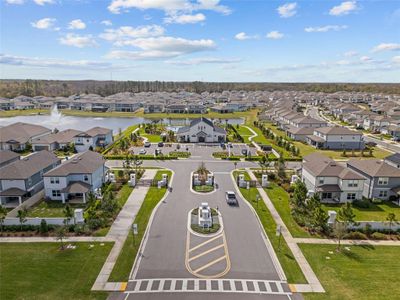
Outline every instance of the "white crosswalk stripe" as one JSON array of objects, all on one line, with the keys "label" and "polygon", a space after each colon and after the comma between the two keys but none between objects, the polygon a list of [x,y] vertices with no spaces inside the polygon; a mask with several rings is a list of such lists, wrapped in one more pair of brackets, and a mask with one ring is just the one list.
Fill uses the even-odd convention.
[{"label": "white crosswalk stripe", "polygon": [[255,280],[245,279],[218,279],[180,278],[163,278],[161,279],[139,279],[129,281],[128,287],[124,292],[128,294],[141,293],[155,293],[192,292],[206,292],[221,293],[225,292],[251,294],[265,294],[288,295],[292,294],[289,289],[287,283],[282,281]]}]

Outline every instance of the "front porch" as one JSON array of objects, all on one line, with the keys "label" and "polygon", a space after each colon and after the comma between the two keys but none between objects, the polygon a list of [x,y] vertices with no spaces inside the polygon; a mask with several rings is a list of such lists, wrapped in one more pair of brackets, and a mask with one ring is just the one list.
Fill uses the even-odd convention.
[{"label": "front porch", "polygon": [[70,203],[86,203],[87,195],[91,190],[91,186],[89,184],[82,182],[78,181],[76,182],[72,182],[65,188],[61,190],[61,200],[63,204],[67,201]]},{"label": "front porch", "polygon": [[0,205],[1,205],[7,208],[13,208],[17,207],[23,203],[24,201],[28,199],[26,191],[16,188],[10,188],[1,192],[0,193]]},{"label": "front porch", "polygon": [[324,148],[325,142],[325,140],[317,136],[312,135],[308,135],[306,138],[307,143],[317,149],[321,149]]},{"label": "front porch", "polygon": [[316,192],[318,192],[320,196],[320,201],[323,203],[339,203],[340,201],[340,196],[342,191],[338,185],[322,185],[316,188]]}]

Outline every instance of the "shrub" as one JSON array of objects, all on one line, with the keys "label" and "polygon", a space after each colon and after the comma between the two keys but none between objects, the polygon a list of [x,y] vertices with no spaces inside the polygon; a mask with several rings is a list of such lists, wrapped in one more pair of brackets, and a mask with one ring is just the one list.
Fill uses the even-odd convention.
[{"label": "shrub", "polygon": [[384,202],[383,201],[382,199],[374,198],[372,199],[372,203],[376,204],[380,204]]},{"label": "shrub", "polygon": [[48,232],[49,231],[47,223],[45,219],[42,219],[40,225],[39,229],[39,233],[42,235],[46,235]]},{"label": "shrub", "polygon": [[371,237],[372,239],[381,240],[386,240],[387,238],[385,234],[379,232],[375,232],[373,233],[372,233]]},{"label": "shrub", "polygon": [[366,233],[365,235],[364,233],[357,231],[353,231],[348,233],[344,236],[345,239],[349,239],[362,240],[367,239]]},{"label": "shrub", "polygon": [[274,181],[276,178],[276,174],[275,173],[272,173],[268,174],[268,176],[269,180]]}]

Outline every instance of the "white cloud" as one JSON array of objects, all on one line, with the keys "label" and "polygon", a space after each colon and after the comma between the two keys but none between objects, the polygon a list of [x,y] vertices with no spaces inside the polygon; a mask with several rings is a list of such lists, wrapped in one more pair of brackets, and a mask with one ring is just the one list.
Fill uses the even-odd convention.
[{"label": "white cloud", "polygon": [[97,44],[95,40],[92,35],[79,35],[71,33],[69,33],[63,37],[59,39],[60,43],[63,45],[71,46],[80,48],[97,46]]},{"label": "white cloud", "polygon": [[68,28],[71,29],[76,29],[81,30],[86,28],[86,24],[80,19],[74,19],[76,20],[72,20],[69,24]]},{"label": "white cloud", "polygon": [[118,29],[107,29],[99,36],[106,40],[115,42],[118,44],[120,44],[125,40],[140,38],[155,37],[164,35],[165,30],[162,26],[156,25],[147,25],[145,26],[140,26],[136,27],[126,26],[119,27]]},{"label": "white cloud", "polygon": [[198,58],[186,60],[172,60],[166,61],[166,63],[176,65],[184,65],[182,66],[190,65],[211,64],[230,64],[237,63],[241,61],[241,59],[235,58],[228,59],[224,58],[206,57],[201,57],[203,58]]},{"label": "white cloud", "polygon": [[190,12],[198,10],[210,10],[219,12],[225,14],[229,14],[231,10],[227,7],[219,4],[220,0],[198,0],[195,2],[188,0],[145,0],[147,1],[139,0],[112,0],[108,8],[110,12],[118,14],[122,11],[126,11],[132,8],[143,10],[150,9],[156,9],[165,11],[169,15],[170,13],[185,12]]},{"label": "white cloud", "polygon": [[149,38],[142,38],[124,41],[119,45],[132,46],[140,49],[140,51],[122,51],[118,50],[112,51],[107,55],[108,58],[131,59],[140,59],[149,60],[166,58],[170,58],[202,51],[214,50],[216,46],[214,41],[205,39],[197,40],[189,40],[181,38],[169,37],[153,37]]},{"label": "white cloud", "polygon": [[167,23],[187,24],[191,24],[200,22],[205,21],[206,18],[204,14],[200,13],[198,13],[193,15],[191,14],[184,14],[180,15],[174,14],[167,16],[169,17],[164,18],[164,22]]},{"label": "white cloud", "polygon": [[45,58],[29,57],[0,54],[0,64],[9,65],[22,66],[26,66],[44,68],[52,67],[59,68],[74,68],[72,69],[78,68],[101,69],[109,69],[112,65],[108,62],[104,62],[81,60],[74,61],[66,60],[49,58]]},{"label": "white cloud", "polygon": [[355,1],[344,1],[346,2],[342,2],[341,4],[330,9],[329,14],[333,16],[340,16],[349,14],[354,11],[358,9],[357,2]]},{"label": "white cloud", "polygon": [[373,48],[372,52],[390,51],[400,50],[400,44],[394,43],[382,43]]},{"label": "white cloud", "polygon": [[256,35],[248,35],[244,32],[241,32],[235,35],[235,39],[240,40],[247,40],[252,39],[256,39],[259,37]]},{"label": "white cloud", "polygon": [[400,56],[394,56],[392,59],[393,62],[397,64],[400,64]]},{"label": "white cloud", "polygon": [[322,32],[335,31],[339,31],[345,29],[349,28],[348,27],[347,25],[325,25],[327,26],[315,27],[306,27],[304,30],[309,33],[316,32]]},{"label": "white cloud", "polygon": [[280,16],[284,18],[288,18],[293,16],[296,15],[297,11],[297,3],[295,2],[291,3],[287,3],[283,5],[278,7],[277,10]]},{"label": "white cloud", "polygon": [[101,21],[101,25],[102,24],[106,26],[112,26],[112,22],[109,20],[105,20]]},{"label": "white cloud", "polygon": [[20,5],[24,4],[24,0],[5,0],[6,3],[14,5]]},{"label": "white cloud", "polygon": [[371,57],[367,56],[361,56],[360,59],[360,61],[365,62],[372,62],[373,60]]},{"label": "white cloud", "polygon": [[353,57],[358,55],[358,52],[351,50],[352,51],[348,51],[344,53],[344,56],[347,57]]},{"label": "white cloud", "polygon": [[42,6],[46,4],[54,4],[54,0],[33,0],[37,5],[41,5]]},{"label": "white cloud", "polygon": [[284,37],[284,34],[279,32],[280,31],[272,31],[268,33],[267,33],[266,37],[270,39],[280,39]]},{"label": "white cloud", "polygon": [[35,22],[31,22],[31,26],[32,26],[35,28],[44,30],[45,29],[50,29],[57,30],[60,28],[54,28],[54,27],[56,20],[55,18],[44,18]]}]

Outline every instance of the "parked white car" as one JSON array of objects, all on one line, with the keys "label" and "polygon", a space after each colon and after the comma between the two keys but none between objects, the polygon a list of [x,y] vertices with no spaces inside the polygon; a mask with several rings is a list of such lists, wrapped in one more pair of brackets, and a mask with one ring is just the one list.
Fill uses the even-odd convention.
[{"label": "parked white car", "polygon": [[148,152],[144,149],[141,149],[139,152],[139,154],[144,155]]}]

